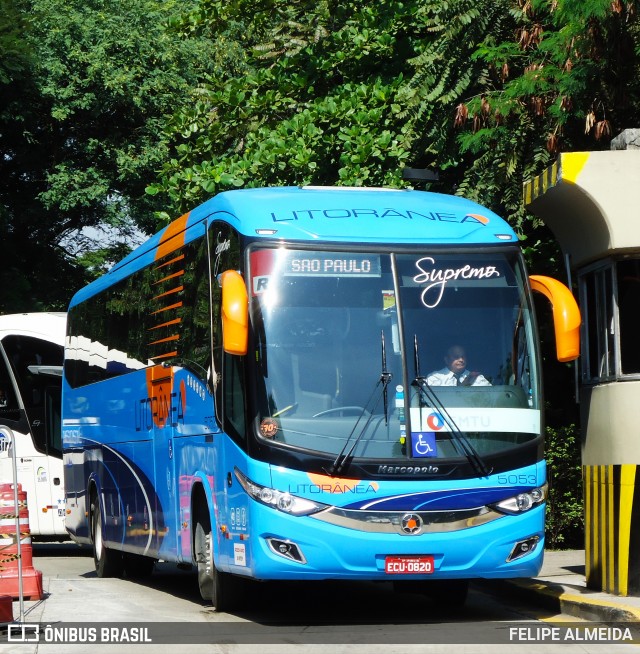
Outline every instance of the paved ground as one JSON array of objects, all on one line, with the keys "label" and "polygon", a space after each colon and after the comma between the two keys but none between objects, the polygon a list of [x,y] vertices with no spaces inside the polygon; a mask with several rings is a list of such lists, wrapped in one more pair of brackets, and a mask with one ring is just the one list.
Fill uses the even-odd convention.
[{"label": "paved ground", "polygon": [[[26,601],[24,622],[55,625],[110,623],[116,624],[118,620],[131,625],[132,615],[143,623],[165,624],[169,633],[180,623],[190,623],[192,630],[215,629],[218,636],[223,629],[232,643],[239,630],[264,629],[265,625],[255,624],[239,616],[214,613],[202,605],[199,609],[192,575],[184,573],[184,587],[181,575],[174,567],[163,573],[162,564],[150,595],[144,584],[132,584],[126,580],[113,579],[107,584],[95,577],[92,558],[89,552],[76,549],[79,560],[69,562],[68,555],[51,560],[44,571],[45,599],[38,601]],[[532,604],[537,604],[552,613],[592,622],[640,623],[640,597],[619,597],[586,589],[584,569],[584,551],[548,552],[539,578],[527,580],[484,581],[477,583],[481,588],[499,595],[502,602],[509,593]],[[77,645],[47,643],[38,645],[6,643],[0,646],[0,653],[15,654],[70,654],[91,651]],[[264,644],[259,648],[234,648],[221,644],[214,648],[210,645],[201,645],[196,641],[188,647],[191,654],[202,652],[258,652],[262,654],[281,653],[282,646]],[[136,650],[157,653],[175,651],[175,645],[137,644]],[[413,651],[411,644],[395,651],[390,645],[375,645],[375,638],[369,652]],[[101,654],[114,653],[122,654],[122,645],[103,645],[99,646]],[[344,643],[334,651],[345,651],[355,634],[344,633]],[[13,602],[13,618],[19,622],[19,602]],[[431,622],[430,635],[436,634],[439,624]],[[473,625],[476,632],[484,627],[482,621]],[[340,636],[341,625],[335,625],[336,637]],[[440,628],[456,626],[454,619],[451,624],[442,624]],[[87,595],[87,586],[94,589]],[[488,647],[480,651],[495,651]],[[292,635],[299,637],[299,629]],[[162,574],[167,574],[165,585]]]},{"label": "paved ground", "polygon": [[547,607],[551,610],[581,619],[598,622],[640,622],[640,597],[622,597],[591,590],[586,587],[585,570],[585,554],[583,550],[571,550],[569,551],[549,551],[545,553],[544,565],[538,578],[522,580],[491,581],[485,583],[502,591],[507,591],[522,595]]},{"label": "paved ground", "polygon": [[[585,572],[585,554],[583,550],[570,550],[566,551],[547,551],[540,575],[533,579],[502,580],[479,582],[483,587],[491,587],[500,592],[509,592],[526,597],[527,601],[532,601],[553,611],[580,619],[598,622],[640,622],[640,597],[622,597],[588,589],[586,585]],[[96,618],[96,605],[92,604],[79,606],[73,604],[72,613],[76,621],[91,620]],[[86,556],[87,575],[92,577],[93,561],[89,551],[78,548],[78,554]],[[172,615],[167,618],[177,620],[183,618],[174,598],[171,608]],[[48,603],[65,601],[63,597],[54,598],[50,596]],[[193,620],[192,608],[187,605],[185,610]],[[128,589],[127,594],[131,592],[131,585],[123,584],[123,589]],[[98,602],[103,610],[98,612],[104,614],[104,603]],[[15,602],[15,618],[17,619],[18,606]],[[122,603],[123,597],[117,597],[118,604]],[[186,584],[190,588],[193,583],[190,579]],[[47,571],[49,577],[57,575]],[[57,615],[65,615],[61,611]],[[209,614],[206,619],[212,619]]]}]

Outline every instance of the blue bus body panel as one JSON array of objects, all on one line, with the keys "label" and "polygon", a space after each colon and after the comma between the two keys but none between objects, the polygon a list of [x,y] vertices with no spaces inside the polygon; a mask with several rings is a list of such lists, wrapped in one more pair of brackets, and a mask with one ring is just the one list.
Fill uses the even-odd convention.
[{"label": "blue bus body panel", "polygon": [[215,216],[223,219],[233,216],[242,216],[242,224],[234,225],[244,234],[253,236],[260,230],[277,230],[276,237],[285,240],[330,240],[338,243],[343,242],[414,244],[418,243],[475,244],[493,244],[497,242],[496,234],[507,234],[516,242],[515,234],[505,221],[487,209],[466,199],[421,191],[374,189],[348,189],[294,188],[249,189],[222,193],[200,207]]},{"label": "blue bus body panel", "polygon": [[[331,578],[392,579],[384,570],[385,556],[433,555],[435,567],[432,577],[461,578],[494,578],[534,576],[540,571],[543,558],[545,504],[518,516],[505,516],[488,523],[454,531],[425,531],[414,536],[391,533],[373,533],[327,523],[313,516],[295,517],[259,503],[248,496],[236,482],[231,489],[225,489],[229,515],[220,515],[228,534],[219,540],[217,564],[224,570],[261,579],[327,579]],[[249,461],[232,445],[227,455],[228,463],[245,467],[245,473],[257,483],[325,504],[344,508],[410,512],[470,509],[501,501],[546,482],[545,461],[502,475],[454,481],[440,480],[427,483],[408,480],[370,480],[336,479],[280,468],[256,461]],[[304,564],[278,556],[268,546],[268,537],[296,543],[307,560]],[[538,537],[538,546],[522,558],[506,562],[517,541]],[[242,553],[239,565],[237,551]],[[218,505],[225,503],[220,496]]]},{"label": "blue bus body panel", "polygon": [[224,192],[207,201],[156,234],[116,265],[105,275],[78,292],[71,301],[70,308],[154,261],[159,246],[184,231],[180,237],[185,244],[201,234],[200,223],[221,220],[228,222],[245,236],[303,242],[330,240],[338,245],[350,243],[375,244],[494,245],[498,243],[517,243],[517,236],[505,221],[489,210],[467,199],[420,191],[373,189],[288,187],[282,188],[247,189]]},{"label": "blue bus body panel", "polygon": [[[271,509],[256,507],[251,519],[253,527],[262,537],[248,540],[251,545],[251,554],[247,557],[251,575],[258,579],[327,579],[331,578],[393,580],[393,576],[385,573],[385,557],[390,556],[418,556],[430,555],[434,557],[434,571],[430,576],[434,578],[498,578],[533,577],[539,573],[543,561],[545,505],[513,519],[495,522],[454,533],[432,533],[409,537],[392,534],[377,534],[374,539],[366,532],[350,530],[316,520],[312,517],[301,518],[294,526],[291,518],[282,514],[274,516],[266,513]],[[306,565],[287,560],[274,554],[267,545],[266,537],[282,537],[281,534],[295,534],[294,541],[306,557]],[[507,562],[515,542],[533,536],[539,537],[538,545],[530,554],[511,562]],[[231,564],[225,569],[238,574],[247,574],[247,568]],[[402,575],[402,579],[425,578],[425,575]]]}]

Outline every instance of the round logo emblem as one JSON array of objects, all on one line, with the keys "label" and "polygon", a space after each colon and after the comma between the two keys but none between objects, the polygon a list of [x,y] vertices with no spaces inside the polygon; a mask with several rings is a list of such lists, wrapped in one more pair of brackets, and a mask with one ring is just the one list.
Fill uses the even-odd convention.
[{"label": "round logo emblem", "polygon": [[415,535],[421,532],[422,526],[422,520],[419,515],[413,513],[403,515],[401,523],[401,528],[403,532],[407,534]]},{"label": "round logo emblem", "polygon": [[275,419],[271,418],[266,418],[261,421],[260,427],[260,431],[263,437],[269,439],[273,439],[277,433],[279,428],[278,423]]},{"label": "round logo emblem", "polygon": [[432,412],[434,413],[429,414],[427,418],[427,424],[430,430],[437,431],[441,430],[444,427],[445,423],[444,419],[441,414],[437,412]]}]

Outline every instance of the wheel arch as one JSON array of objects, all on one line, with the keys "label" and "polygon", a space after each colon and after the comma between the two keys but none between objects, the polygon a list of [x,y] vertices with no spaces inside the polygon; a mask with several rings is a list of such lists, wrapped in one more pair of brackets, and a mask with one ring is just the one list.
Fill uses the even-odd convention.
[{"label": "wheel arch", "polygon": [[207,480],[197,476],[192,486],[191,493],[191,504],[190,508],[191,522],[190,527],[191,549],[191,555],[192,561],[195,565],[195,537],[196,527],[199,522],[210,529],[212,534],[212,538],[214,562],[219,560],[219,531],[216,525],[213,494],[210,486]]}]

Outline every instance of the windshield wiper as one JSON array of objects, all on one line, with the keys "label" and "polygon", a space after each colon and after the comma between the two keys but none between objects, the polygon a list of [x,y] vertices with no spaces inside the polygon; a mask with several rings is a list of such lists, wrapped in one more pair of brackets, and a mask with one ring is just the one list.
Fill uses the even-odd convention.
[{"label": "windshield wiper", "polygon": [[[392,378],[392,373],[387,370],[386,361],[386,351],[384,333],[382,330],[381,335],[381,347],[382,369],[380,377],[376,383],[373,390],[355,423],[343,447],[330,467],[324,470],[332,477],[339,475],[347,468],[353,456],[355,449],[365,433],[374,416],[375,411],[379,403],[381,395],[384,399],[385,424],[388,424],[388,386]],[[377,390],[382,383],[382,392],[377,397],[370,413],[365,423],[353,441],[348,451],[347,448],[357,427],[367,410],[374,400]]]},{"label": "windshield wiper", "polygon": [[416,377],[411,384],[419,389],[420,398],[424,398],[427,404],[441,415],[445,423],[448,427],[453,441],[460,453],[464,454],[478,475],[484,477],[490,475],[494,468],[489,468],[480,455],[465,435],[458,427],[438,396],[433,389],[427,382],[425,377],[421,376],[420,370],[417,335],[414,335],[414,358]]},{"label": "windshield wiper", "polygon": [[385,420],[385,425],[388,425],[388,386],[392,378],[392,373],[388,371],[387,367],[386,350],[384,334],[384,330],[381,333],[381,354],[382,362],[381,360],[382,368],[380,381],[383,385],[384,412]]}]

